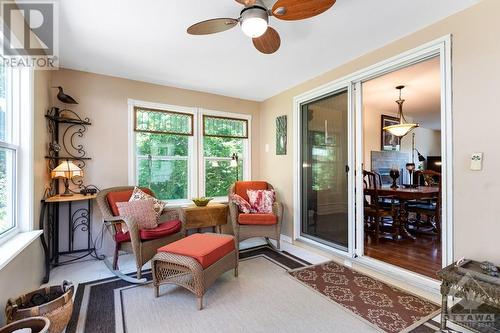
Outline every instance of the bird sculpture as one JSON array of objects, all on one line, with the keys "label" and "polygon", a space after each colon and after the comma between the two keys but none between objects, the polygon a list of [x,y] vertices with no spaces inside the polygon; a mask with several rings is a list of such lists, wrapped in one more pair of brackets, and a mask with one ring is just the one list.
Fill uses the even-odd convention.
[{"label": "bird sculpture", "polygon": [[57,96],[58,100],[66,104],[78,104],[78,103],[75,99],[68,95],[63,92],[63,88],[60,86],[54,88],[56,88],[59,90]]}]

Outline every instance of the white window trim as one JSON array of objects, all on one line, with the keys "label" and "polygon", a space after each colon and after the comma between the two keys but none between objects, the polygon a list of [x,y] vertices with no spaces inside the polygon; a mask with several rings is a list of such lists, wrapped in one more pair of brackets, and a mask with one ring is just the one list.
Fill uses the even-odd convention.
[{"label": "white window trim", "polygon": [[[18,253],[15,251],[11,253],[6,249],[12,247],[7,245],[14,243],[23,248],[28,245],[24,242],[32,242],[31,238],[23,236],[16,237],[21,234],[28,233],[36,237],[41,233],[37,232],[31,232],[35,229],[34,220],[34,176],[33,172],[34,158],[34,153],[33,149],[34,143],[34,107],[33,103],[34,97],[34,74],[32,69],[20,69],[15,71],[7,68],[6,73],[9,77],[8,81],[9,91],[14,92],[7,99],[8,108],[12,108],[12,119],[9,119],[12,139],[10,144],[2,143],[2,146],[12,149],[15,153],[16,165],[14,172],[15,191],[14,206],[14,211],[15,227],[8,231],[0,235],[0,251],[3,255],[0,256],[0,263],[9,261]],[[22,91],[28,87],[29,93]],[[12,88],[17,86],[17,90]]]},{"label": "white window trim", "polygon": [[[244,165],[243,179],[247,180],[251,179],[251,133],[252,115],[235,113],[192,107],[179,106],[132,99],[128,99],[128,184],[134,187],[137,183],[137,173],[136,136],[134,130],[134,107],[141,107],[193,114],[194,128],[193,136],[189,136],[189,145],[188,149],[193,153],[188,160],[188,199],[172,200],[168,200],[167,207],[174,207],[183,206],[192,203],[189,199],[205,193],[204,182],[204,175],[203,136],[202,123],[203,115],[209,115],[242,119],[248,121],[248,136],[244,150],[245,154]],[[214,202],[225,202],[229,199],[226,196],[214,198]]]}]

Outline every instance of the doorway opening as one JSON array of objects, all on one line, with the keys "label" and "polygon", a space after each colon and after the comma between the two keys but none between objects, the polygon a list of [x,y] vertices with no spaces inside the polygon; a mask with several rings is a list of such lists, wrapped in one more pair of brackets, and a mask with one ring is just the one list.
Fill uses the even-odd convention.
[{"label": "doorway opening", "polygon": [[[363,255],[434,279],[437,271],[442,268],[442,167],[441,98],[442,94],[440,56],[435,56],[368,80],[361,83],[362,100],[363,217]],[[402,123],[415,124],[416,127],[403,135],[388,126]]]}]

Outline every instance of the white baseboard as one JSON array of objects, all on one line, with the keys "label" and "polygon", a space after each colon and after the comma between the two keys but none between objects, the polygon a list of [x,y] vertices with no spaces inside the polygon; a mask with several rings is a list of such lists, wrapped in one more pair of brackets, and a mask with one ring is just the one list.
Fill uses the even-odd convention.
[{"label": "white baseboard", "polygon": [[293,244],[292,238],[286,235],[282,234],[280,236],[280,240],[284,242],[286,242],[290,244]]}]

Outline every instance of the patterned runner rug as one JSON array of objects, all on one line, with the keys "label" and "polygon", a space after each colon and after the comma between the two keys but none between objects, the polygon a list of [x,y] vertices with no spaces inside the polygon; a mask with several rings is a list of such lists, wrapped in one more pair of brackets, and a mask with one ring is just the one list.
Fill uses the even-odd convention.
[{"label": "patterned runner rug", "polygon": [[299,281],[360,317],[388,333],[405,332],[415,330],[414,332],[424,332],[437,327],[431,322],[417,329],[417,327],[429,321],[439,313],[439,306],[424,299],[382,282],[332,261],[326,263],[290,271],[291,275]]}]

